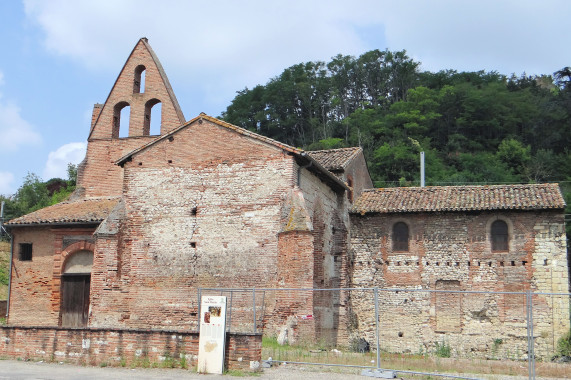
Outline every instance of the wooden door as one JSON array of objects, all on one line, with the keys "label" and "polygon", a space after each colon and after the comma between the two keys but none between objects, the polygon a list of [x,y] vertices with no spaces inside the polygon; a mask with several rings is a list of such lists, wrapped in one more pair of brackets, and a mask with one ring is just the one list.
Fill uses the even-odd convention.
[{"label": "wooden door", "polygon": [[89,307],[90,285],[90,274],[72,274],[62,276],[61,326],[66,327],[83,327],[87,326]]}]

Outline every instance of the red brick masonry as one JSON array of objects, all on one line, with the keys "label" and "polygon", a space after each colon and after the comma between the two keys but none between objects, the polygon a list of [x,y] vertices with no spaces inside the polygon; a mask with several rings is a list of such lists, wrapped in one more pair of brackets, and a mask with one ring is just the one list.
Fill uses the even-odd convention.
[{"label": "red brick masonry", "polygon": [[[189,368],[195,366],[198,352],[199,332],[178,331],[92,328],[78,329],[51,327],[31,327],[9,326],[0,328],[0,357],[54,361],[63,361],[78,364],[99,365],[103,363],[111,365],[126,365],[161,364],[167,357],[177,361],[184,357]],[[251,361],[261,361],[262,335],[251,333],[227,333],[225,355],[225,369],[248,369]]]}]

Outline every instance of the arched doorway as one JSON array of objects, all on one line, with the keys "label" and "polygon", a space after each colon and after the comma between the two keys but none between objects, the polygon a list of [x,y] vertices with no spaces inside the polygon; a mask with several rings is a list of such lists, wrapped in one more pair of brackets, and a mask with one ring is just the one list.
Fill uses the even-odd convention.
[{"label": "arched doorway", "polygon": [[83,250],[75,253],[67,259],[62,276],[61,289],[62,294],[61,299],[61,326],[66,327],[82,327],[87,326],[89,310],[90,288],[91,271],[93,262],[93,251]]}]

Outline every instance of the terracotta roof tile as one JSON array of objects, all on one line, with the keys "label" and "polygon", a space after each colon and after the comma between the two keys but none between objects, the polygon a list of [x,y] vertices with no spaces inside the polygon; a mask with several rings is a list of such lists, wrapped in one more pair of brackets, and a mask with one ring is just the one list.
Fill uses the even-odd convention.
[{"label": "terracotta roof tile", "polygon": [[344,170],[347,166],[363,149],[359,147],[351,147],[349,148],[345,148],[325,150],[311,151],[307,152],[310,156],[320,163],[322,166],[331,171],[335,171]]},{"label": "terracotta roof tile", "polygon": [[518,210],[563,209],[566,205],[558,184],[528,184],[525,185],[471,186],[449,186],[393,188],[386,188],[365,190],[355,203],[352,212],[357,213],[395,213],[418,212],[455,211],[486,210],[499,210],[503,209]]},{"label": "terracotta roof tile", "polygon": [[90,198],[59,203],[36,211],[18,218],[13,219],[6,223],[7,226],[12,226],[36,224],[80,223],[100,222],[105,219],[120,199],[119,197],[107,197],[105,198]]}]

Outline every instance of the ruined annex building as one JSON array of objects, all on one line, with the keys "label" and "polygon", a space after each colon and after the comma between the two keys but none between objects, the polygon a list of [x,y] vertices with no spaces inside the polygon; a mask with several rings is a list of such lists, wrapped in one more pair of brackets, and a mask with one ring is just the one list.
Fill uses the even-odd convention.
[{"label": "ruined annex building", "polygon": [[[506,291],[569,292],[568,267],[563,211],[565,204],[557,184],[373,189],[361,147],[306,152],[204,114],[186,121],[163,69],[146,38],[137,42],[104,103],[94,106],[86,156],[78,169],[77,189],[71,200],[23,216],[7,223],[14,238],[8,326],[48,327],[89,329],[193,331],[197,330],[198,288],[329,288],[376,287],[406,291],[381,293],[384,314],[381,339],[394,351],[418,351],[419,345],[428,348],[443,337],[473,341],[462,346],[479,354],[491,349],[489,338],[520,340],[525,351],[525,304],[505,295],[468,295],[437,293],[409,294],[405,289]],[[355,338],[374,339],[373,293],[333,292],[266,292],[258,328],[272,335],[295,318],[294,333],[343,345]],[[536,295],[533,300],[539,304],[538,351],[546,354],[569,327],[569,298]],[[151,115],[161,118],[160,135],[150,135]],[[129,120],[120,120],[126,106],[131,108]],[[233,315],[233,326],[240,326],[237,314]],[[151,112],[160,103],[161,115]],[[128,138],[119,132],[128,125]]]}]

